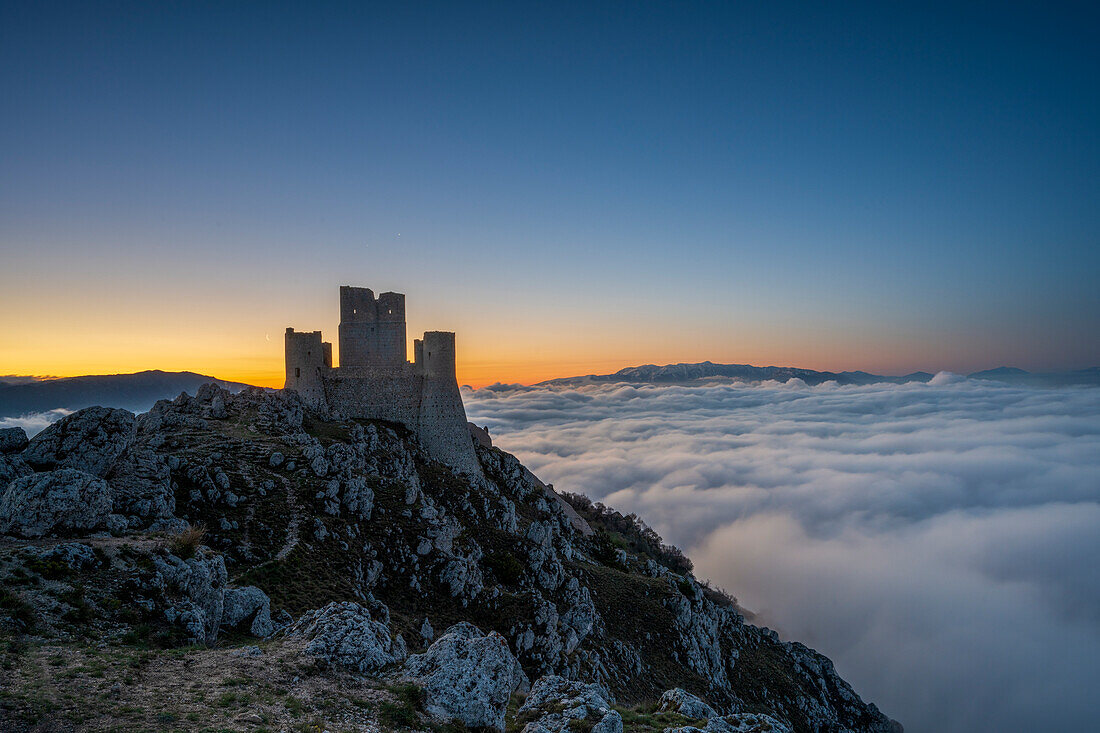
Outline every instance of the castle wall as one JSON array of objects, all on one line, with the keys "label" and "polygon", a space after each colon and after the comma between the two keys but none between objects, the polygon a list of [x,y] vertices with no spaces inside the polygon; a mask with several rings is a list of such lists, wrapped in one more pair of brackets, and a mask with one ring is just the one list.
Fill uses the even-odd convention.
[{"label": "castle wall", "polygon": [[424,376],[419,417],[416,429],[417,436],[432,457],[460,471],[471,475],[480,476],[482,472],[467,425],[467,419],[458,385],[454,378],[440,378]]},{"label": "castle wall", "polygon": [[325,393],[321,370],[331,367],[331,344],[323,342],[321,332],[296,332],[291,328],[287,328],[285,334],[285,357],[286,373],[285,388],[297,391],[306,403],[315,406],[323,406],[325,402]]},{"label": "castle wall", "polygon": [[422,390],[423,377],[413,373],[412,368],[341,367],[325,372],[324,377],[325,398],[332,409],[346,416],[385,420],[401,423],[415,431],[420,418],[420,401]]},{"label": "castle wall", "polygon": [[345,416],[393,421],[404,425],[413,431],[429,456],[461,472],[477,476],[482,473],[467,427],[466,415],[457,383],[453,376],[434,376],[421,373],[410,364],[394,368],[368,367],[343,367],[322,371],[325,399],[330,408]]}]

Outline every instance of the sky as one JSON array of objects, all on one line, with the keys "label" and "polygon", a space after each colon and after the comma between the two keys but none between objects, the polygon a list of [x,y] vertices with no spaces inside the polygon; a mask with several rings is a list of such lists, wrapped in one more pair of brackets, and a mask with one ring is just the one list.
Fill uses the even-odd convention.
[{"label": "sky", "polygon": [[424,330],[456,330],[459,380],[475,386],[617,370],[633,364],[710,361],[893,373],[977,370],[1007,364],[1038,371],[1100,365],[1100,74],[1097,11],[1090,4],[634,3],[20,3],[3,0],[0,14],[0,374],[58,375],[182,369],[280,387],[284,329],[322,330],[335,341],[338,284],[407,293],[410,340]]},{"label": "sky", "polygon": [[696,575],[727,589],[764,624],[827,655],[858,694],[915,733],[1071,731],[1100,730],[1095,690],[1100,677],[1100,391],[1095,387],[1049,389],[1022,387],[940,373],[931,382],[842,387],[832,382],[809,388],[800,380],[748,384],[723,379],[692,387],[671,385],[493,386],[463,393],[469,417],[558,491],[580,492],[624,513],[635,512],[694,561]]}]

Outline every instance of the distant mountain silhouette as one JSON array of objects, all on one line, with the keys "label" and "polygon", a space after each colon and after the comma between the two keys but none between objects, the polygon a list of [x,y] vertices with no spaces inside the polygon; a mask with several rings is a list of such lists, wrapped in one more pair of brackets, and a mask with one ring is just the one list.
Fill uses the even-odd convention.
[{"label": "distant mountain silhouette", "polygon": [[1033,373],[1019,368],[1002,366],[997,368],[971,373],[968,377],[974,379],[992,380],[1024,385],[1053,386],[1088,385],[1100,385],[1100,367],[1094,367],[1086,369],[1056,372]]},{"label": "distant mountain silhouette", "polygon": [[[683,383],[716,377],[735,378],[751,382],[771,380],[783,382],[793,378],[800,379],[812,386],[830,381],[843,385],[861,385],[879,383],[929,382],[934,374],[920,371],[901,376],[888,376],[859,371],[830,372],[788,367],[718,364],[706,361],[699,363],[685,363],[665,365],[646,365],[624,368],[612,374],[579,376],[553,379],[540,383],[546,385],[569,385],[591,383]],[[970,374],[969,378],[999,381],[1038,386],[1100,385],[1100,367],[1065,372],[1035,373],[1012,367],[1000,367]]]},{"label": "distant mountain silhouette", "polygon": [[0,382],[0,418],[13,417],[63,408],[73,410],[95,405],[122,408],[136,412],[146,412],[157,400],[174,398],[184,391],[193,394],[203,384],[212,382],[235,393],[249,385],[226,381],[191,372],[167,372],[156,370],[128,374],[84,376],[43,380],[21,383]]},{"label": "distant mountain silhouette", "polygon": [[738,378],[747,381],[758,381],[773,380],[784,382],[793,378],[798,378],[813,386],[828,381],[833,381],[843,385],[881,383],[928,382],[934,375],[924,372],[916,372],[901,377],[877,375],[861,371],[826,372],[790,367],[719,364],[706,361],[701,363],[662,365],[646,365],[624,368],[613,374],[573,377],[548,380],[542,384],[567,384],[593,382],[669,383],[686,382],[715,377]]}]

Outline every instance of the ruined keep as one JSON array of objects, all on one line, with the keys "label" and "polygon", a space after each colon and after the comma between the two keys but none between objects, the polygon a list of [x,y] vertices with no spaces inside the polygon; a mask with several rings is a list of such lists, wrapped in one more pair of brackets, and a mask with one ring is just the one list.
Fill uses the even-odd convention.
[{"label": "ruined keep", "polygon": [[340,286],[339,367],[333,367],[331,343],[323,342],[321,331],[299,332],[287,327],[285,338],[286,390],[295,390],[309,406],[348,418],[378,419],[401,423],[412,431],[431,457],[472,476],[482,474],[470,436],[455,373],[455,333],[430,331],[414,341],[414,362],[406,360],[405,294],[390,292],[375,294],[368,288]]}]

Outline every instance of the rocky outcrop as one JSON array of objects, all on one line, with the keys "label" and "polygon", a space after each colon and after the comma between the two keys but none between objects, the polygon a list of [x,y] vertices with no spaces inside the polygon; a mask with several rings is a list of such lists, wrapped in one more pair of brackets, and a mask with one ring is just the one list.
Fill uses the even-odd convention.
[{"label": "rocky outcrop", "polygon": [[[661,708],[683,716],[678,725],[732,726],[737,710],[765,712],[800,733],[890,731],[889,719],[857,697],[824,656],[746,623],[733,600],[695,580],[687,560],[634,517],[598,511],[575,496],[567,503],[507,453],[480,442],[474,446],[484,477],[463,476],[430,459],[411,433],[394,424],[353,420],[304,409],[296,394],[249,389],[235,396],[212,387],[158,404],[139,419],[132,438],[123,412],[118,430],[92,427],[112,422],[98,412],[78,413],[28,448],[42,467],[69,461],[102,471],[102,477],[67,468],[34,475],[19,453],[0,453],[0,520],[9,532],[64,535],[110,528],[115,534],[203,524],[206,544],[220,552],[225,563],[204,549],[191,559],[170,556],[154,541],[140,540],[143,563],[125,559],[127,616],[171,641],[212,642],[224,628],[268,637],[276,627],[287,630],[286,642],[326,665],[369,675],[392,674],[407,655],[398,627],[427,650],[410,661],[406,674],[426,687],[433,711],[471,724],[498,726],[500,712],[522,669],[532,678],[549,675],[580,688],[558,686],[559,699],[588,699],[569,708],[528,705],[528,723],[545,732],[569,725],[614,733],[621,724],[610,709],[608,691],[654,702],[671,685],[684,685],[706,700],[676,689],[664,694]],[[55,474],[78,478],[93,490],[88,498],[54,495]],[[42,563],[51,572],[81,561],[76,550],[71,562],[53,557]],[[228,589],[224,569],[254,585]],[[440,635],[440,628],[457,620],[469,621]],[[4,489],[5,475],[15,482],[17,493]],[[95,602],[96,613],[109,615],[108,604]],[[93,435],[87,446],[73,441],[77,435]],[[474,689],[482,703],[463,696]]]},{"label": "rocky outcrop", "polygon": [[409,657],[405,665],[405,675],[425,689],[428,712],[459,721],[469,727],[488,727],[500,731],[504,730],[504,716],[511,694],[526,684],[526,678],[518,661],[509,650],[507,641],[495,631],[485,634],[471,624],[462,622],[447,629],[424,653]]},{"label": "rocky outcrop", "polygon": [[623,726],[620,714],[612,708],[607,699],[607,692],[597,685],[573,681],[551,674],[536,681],[518,712],[521,720],[527,721],[523,733],[558,733],[575,730],[587,730],[600,733],[622,733]]},{"label": "rocky outcrop", "polygon": [[30,475],[33,471],[18,454],[4,454],[0,453],[0,492],[10,483],[16,479],[25,476]]},{"label": "rocky outcrop", "polygon": [[668,711],[677,713],[691,719],[708,719],[716,715],[716,711],[712,707],[696,696],[680,688],[674,688],[663,693],[658,703],[657,710],[661,712]]},{"label": "rocky outcrop", "polygon": [[155,557],[156,576],[153,582],[161,586],[169,604],[164,616],[168,622],[182,627],[191,643],[213,644],[217,637],[224,609],[224,598],[227,582],[227,575],[223,557],[208,550],[202,550],[193,557],[184,559],[171,554]]},{"label": "rocky outcrop", "polygon": [[288,636],[307,640],[302,651],[325,664],[364,674],[376,672],[392,664],[400,662],[406,658],[406,646],[401,636],[392,639],[388,623],[388,614],[375,613],[360,604],[352,602],[334,602],[306,614],[285,631]]},{"label": "rocky outcrop", "polygon": [[35,553],[39,560],[60,564],[72,571],[76,572],[92,570],[101,566],[103,562],[90,545],[81,543],[71,542],[48,547]]},{"label": "rocky outcrop", "polygon": [[261,590],[253,585],[244,587],[227,589],[224,594],[223,611],[220,624],[223,628],[247,631],[256,637],[269,637],[274,631],[270,610],[270,598]]},{"label": "rocky outcrop", "polygon": [[28,439],[25,431],[22,427],[0,428],[0,453],[15,453],[23,451],[28,446]]},{"label": "rocky outcrop", "polygon": [[175,509],[175,499],[172,489],[171,474],[165,459],[149,448],[133,448],[125,451],[114,464],[107,475],[107,479],[112,489],[114,512],[123,515],[151,519],[172,517]]},{"label": "rocky outcrop", "polygon": [[792,733],[792,729],[785,723],[765,714],[749,713],[741,713],[709,719],[703,728],[688,726],[666,729],[664,733]]},{"label": "rocky outcrop", "polygon": [[73,413],[50,425],[32,439],[23,454],[24,460],[36,470],[47,470],[57,468],[72,468],[104,478],[114,462],[131,443],[135,435],[136,425],[134,414],[122,409],[98,407],[89,407]]},{"label": "rocky outcrop", "polygon": [[105,481],[87,473],[68,468],[20,477],[11,482],[0,497],[0,534],[11,534],[30,538],[86,532],[107,526],[112,504],[110,489]]}]

